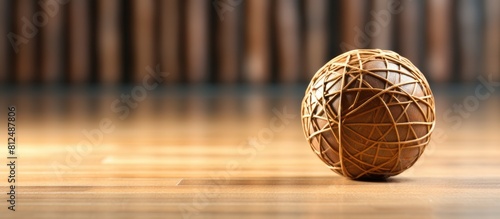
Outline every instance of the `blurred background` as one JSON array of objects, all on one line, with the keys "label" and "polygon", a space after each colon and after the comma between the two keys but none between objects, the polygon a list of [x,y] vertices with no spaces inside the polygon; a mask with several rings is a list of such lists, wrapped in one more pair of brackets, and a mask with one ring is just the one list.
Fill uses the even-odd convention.
[{"label": "blurred background", "polygon": [[[117,130],[103,138],[103,151],[95,152],[97,162],[104,160],[125,145],[137,152],[146,145],[179,148],[190,146],[226,146],[231,148],[268,126],[276,111],[297,115],[274,144],[290,145],[291,138],[299,150],[306,149],[304,156],[311,155],[302,136],[299,117],[301,101],[307,84],[314,73],[327,61],[347,50],[358,48],[377,48],[394,50],[407,57],[419,67],[431,83],[437,105],[438,128],[447,135],[472,137],[464,127],[489,127],[493,133],[498,125],[498,83],[485,84],[489,77],[497,82],[500,78],[500,0],[430,0],[426,1],[406,0],[342,0],[336,1],[316,0],[44,0],[0,0],[0,58],[0,104],[18,106],[22,141],[37,157],[41,146],[54,147],[53,152],[64,154],[66,145],[74,145],[83,138],[82,131],[98,128],[101,119],[110,118]],[[163,82],[149,79],[163,73],[168,73]],[[151,84],[158,81],[159,87],[144,86],[144,77]],[[205,155],[194,155],[196,160]],[[488,134],[480,138],[496,136]],[[447,139],[436,137],[443,142]]]},{"label": "blurred background", "polygon": [[[242,171],[230,176],[237,178],[321,177],[327,179],[335,176],[313,153],[303,136],[300,117],[301,102],[307,85],[315,72],[329,60],[347,50],[359,48],[376,48],[393,50],[410,59],[427,77],[435,97],[437,125],[431,142],[420,161],[403,176],[450,177],[447,181],[430,181],[434,189],[418,180],[415,184],[395,183],[410,188],[392,193],[394,199],[381,199],[377,189],[369,191],[347,186],[331,187],[330,193],[301,190],[289,192],[311,194],[292,198],[271,187],[267,190],[220,190],[234,199],[220,199],[221,210],[238,211],[233,202],[242,203],[246,213],[265,206],[274,218],[284,211],[281,202],[296,203],[309,199],[315,202],[297,211],[297,205],[291,204],[283,218],[295,215],[315,218],[337,215],[337,200],[358,214],[354,199],[372,200],[367,206],[374,211],[398,212],[407,215],[412,212],[436,211],[435,202],[445,212],[476,205],[474,214],[497,213],[496,183],[498,178],[466,184],[455,184],[458,175],[480,180],[499,176],[500,134],[500,1],[496,0],[98,0],[0,0],[0,125],[7,122],[7,106],[17,106],[16,137],[18,146],[21,217],[67,218],[73,211],[94,216],[99,212],[108,216],[122,211],[125,218],[131,213],[138,218],[149,212],[163,218],[165,210],[178,213],[177,204],[190,202],[198,193],[176,186],[182,178],[210,178],[213,171],[226,171],[228,162],[238,163]],[[474,196],[461,190],[445,190],[441,189],[479,188],[473,186],[484,186]],[[105,133],[100,130],[104,120],[115,129]],[[163,72],[168,73],[164,81],[150,80]],[[6,192],[7,180],[0,180],[0,189]],[[0,173],[8,173],[8,166],[0,164]],[[440,201],[445,194],[455,205]],[[0,139],[7,139],[8,133],[4,126]],[[93,186],[111,186],[103,189],[89,190]],[[269,202],[257,203],[276,194]],[[152,185],[153,190],[143,190],[146,185]],[[165,190],[167,181],[174,187]],[[411,212],[399,207],[404,203]],[[419,197],[415,187],[425,195]],[[418,200],[418,206],[407,200]],[[142,211],[138,204],[149,207]]]},{"label": "blurred background", "polygon": [[0,83],[6,85],[116,85],[140,83],[146,72],[145,67],[159,65],[162,72],[169,72],[167,82],[179,84],[292,84],[308,82],[314,73],[327,61],[345,51],[356,48],[377,48],[394,50],[414,62],[433,83],[465,83],[473,81],[481,74],[491,74],[500,79],[500,0],[429,0],[425,1],[397,0],[337,0],[333,1],[321,0],[159,0],[0,0],[0,35],[4,36],[0,42]]}]

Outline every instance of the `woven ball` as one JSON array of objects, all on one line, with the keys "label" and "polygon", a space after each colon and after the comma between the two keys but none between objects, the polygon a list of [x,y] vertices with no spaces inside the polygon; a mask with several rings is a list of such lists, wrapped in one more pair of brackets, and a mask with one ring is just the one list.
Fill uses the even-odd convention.
[{"label": "woven ball", "polygon": [[361,49],[347,52],[336,57],[319,69],[312,79],[305,93],[301,109],[303,129],[307,140],[315,153],[330,169],[339,174],[352,179],[382,179],[396,175],[411,167],[423,153],[425,148],[428,144],[435,125],[435,109],[434,100],[430,87],[423,74],[407,59],[392,51],[376,49]]}]

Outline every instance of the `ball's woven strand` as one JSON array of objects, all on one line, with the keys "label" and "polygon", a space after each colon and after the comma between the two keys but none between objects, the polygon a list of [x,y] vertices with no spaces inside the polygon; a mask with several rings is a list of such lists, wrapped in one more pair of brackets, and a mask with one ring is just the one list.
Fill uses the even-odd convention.
[{"label": "ball's woven strand", "polygon": [[400,173],[412,166],[421,155],[429,142],[431,134],[435,125],[435,110],[433,96],[428,83],[422,73],[407,59],[392,51],[376,49],[351,50],[331,60],[316,72],[309,85],[302,103],[302,122],[305,135],[313,150],[333,171],[352,179],[367,178],[386,178]]}]

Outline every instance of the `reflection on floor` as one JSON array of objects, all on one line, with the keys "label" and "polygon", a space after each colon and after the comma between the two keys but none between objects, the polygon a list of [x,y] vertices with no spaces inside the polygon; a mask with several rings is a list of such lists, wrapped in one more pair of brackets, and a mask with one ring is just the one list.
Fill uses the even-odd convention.
[{"label": "reflection on floor", "polygon": [[[69,89],[4,91],[0,100],[3,106],[12,105],[17,106],[18,166],[18,208],[13,218],[31,218],[35,214],[42,218],[87,218],[92,216],[111,218],[328,218],[334,215],[343,218],[399,218],[403,216],[413,218],[460,218],[480,216],[492,218],[500,214],[500,134],[500,99],[496,93],[483,100],[476,98],[473,88],[444,88],[435,90],[438,122],[432,143],[417,164],[408,171],[385,182],[363,182],[344,179],[328,170],[313,153],[304,139],[300,122],[300,105],[305,86],[287,87],[222,87],[184,87],[162,88],[150,93],[133,93],[135,88],[77,90]],[[0,191],[7,191],[6,180],[0,179]],[[275,128],[270,128],[270,121],[278,121]],[[0,171],[5,174],[8,168],[4,164]],[[0,121],[6,121],[6,114],[2,113]],[[5,202],[0,212],[7,211]]]}]

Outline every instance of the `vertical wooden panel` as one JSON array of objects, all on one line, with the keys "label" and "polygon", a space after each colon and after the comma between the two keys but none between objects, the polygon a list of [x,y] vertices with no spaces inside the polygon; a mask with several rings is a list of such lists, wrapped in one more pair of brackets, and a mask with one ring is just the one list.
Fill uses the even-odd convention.
[{"label": "vertical wooden panel", "polygon": [[427,0],[427,7],[428,14],[427,23],[427,35],[428,41],[426,55],[426,61],[430,74],[430,80],[438,82],[444,82],[450,80],[451,76],[452,54],[452,14],[451,16],[452,8],[452,0]]},{"label": "vertical wooden panel", "polygon": [[85,0],[73,0],[68,4],[69,14],[69,69],[69,78],[70,82],[80,84],[88,81],[90,77],[90,64],[91,66],[90,57],[90,16],[89,1]]},{"label": "vertical wooden panel", "polygon": [[98,69],[99,79],[102,83],[113,84],[118,82],[121,78],[121,73],[122,69],[121,64],[121,42],[122,40],[120,30],[121,32],[120,23],[120,3],[123,1],[115,0],[102,0],[98,2],[97,40],[98,40],[97,44],[98,62],[99,67]]},{"label": "vertical wooden panel", "polygon": [[[423,40],[425,37],[425,33],[423,27],[423,21],[422,17],[423,11],[423,6],[421,1],[406,1],[403,6],[403,10],[400,14],[400,20],[399,24],[400,32],[399,42],[400,54],[412,61],[419,68],[421,64],[420,55],[424,51],[422,50]],[[427,74],[426,72],[423,73]]]},{"label": "vertical wooden panel", "polygon": [[[42,35],[41,40],[41,52],[40,50],[41,58],[41,68],[42,82],[50,84],[61,81],[62,77],[63,49],[63,23],[64,15],[63,11],[67,9],[65,4],[59,4],[54,1],[55,4],[50,4],[55,8],[59,8],[48,13],[46,17],[46,25],[42,25],[41,31]],[[41,18],[39,22],[43,22]],[[46,7],[49,7],[48,3]],[[42,11],[40,11],[35,14],[37,14]]]},{"label": "vertical wooden panel", "polygon": [[389,10],[388,5],[393,0],[378,0],[373,2],[373,7],[369,14],[369,21],[365,25],[364,29],[366,34],[371,38],[371,42],[370,46],[373,48],[386,49],[392,50],[393,48],[392,41],[393,43],[393,36],[392,31],[394,23],[395,17]]},{"label": "vertical wooden panel", "polygon": [[342,0],[342,6],[341,11],[343,20],[341,20],[342,24],[341,31],[342,29],[342,41],[340,45],[341,51],[344,52],[354,49],[361,48],[365,48],[369,46],[371,39],[364,34],[365,18],[365,8],[366,2],[362,0]]},{"label": "vertical wooden panel", "polygon": [[484,57],[485,73],[495,75],[496,80],[500,79],[500,16],[500,1],[494,0],[485,0],[485,15],[486,13],[485,22],[485,39],[483,43],[484,47]]},{"label": "vertical wooden panel", "polygon": [[458,10],[457,15],[459,34],[458,38],[460,47],[459,46],[460,62],[459,64],[460,68],[461,79],[472,82],[483,69],[481,69],[480,60],[482,60],[482,40],[481,38],[482,32],[480,8],[479,2],[474,0],[458,0]]},{"label": "vertical wooden panel", "polygon": [[19,44],[17,52],[15,49],[15,65],[16,73],[15,77],[18,82],[24,84],[29,83],[35,81],[36,73],[36,64],[35,60],[36,54],[36,37],[40,37],[38,35],[40,31],[38,27],[34,26],[32,22],[32,17],[35,12],[35,2],[30,0],[18,0],[16,5],[15,28],[13,33],[25,39],[25,43]]},{"label": "vertical wooden panel", "polygon": [[310,0],[305,2],[306,12],[306,32],[304,57],[305,59],[305,71],[306,81],[309,81],[316,72],[327,60],[327,47],[328,43],[327,34],[327,27],[326,23],[327,17],[327,0]]},{"label": "vertical wooden panel", "polygon": [[264,83],[270,81],[270,50],[269,35],[270,1],[264,0],[254,0],[252,1],[245,1],[246,7],[246,28],[245,32],[246,44],[246,50],[244,56],[244,72],[246,80],[251,83]]},{"label": "vertical wooden panel", "polygon": [[[5,83],[8,78],[8,69],[7,65],[9,65],[8,60],[7,62],[8,56],[7,49],[12,49],[9,42],[8,38],[4,37],[0,40],[0,83]],[[9,1],[0,1],[0,36],[7,36],[7,29],[8,23],[6,23],[10,21],[7,16],[8,16],[7,12],[9,5]]]},{"label": "vertical wooden panel", "polygon": [[[218,81],[225,83],[235,83],[238,79],[238,74],[240,71],[240,59],[239,55],[241,42],[239,35],[240,19],[242,11],[242,5],[232,5],[226,4],[223,6],[228,8],[224,11],[219,11],[220,14],[217,20],[217,30],[216,37],[217,47],[216,51],[217,57],[217,61]],[[223,10],[227,8],[217,8],[214,10]]]},{"label": "vertical wooden panel", "polygon": [[289,83],[298,81],[300,76],[301,66],[301,61],[299,19],[299,15],[298,8],[299,0],[278,0],[276,3],[276,10],[277,35],[276,33],[278,48],[279,71],[278,74],[280,82]]},{"label": "vertical wooden panel", "polygon": [[180,49],[180,32],[180,25],[179,0],[169,0],[165,1],[159,1],[159,5],[161,13],[159,13],[160,19],[160,37],[159,41],[160,45],[161,66],[161,70],[170,74],[165,80],[172,82],[178,82],[181,77],[180,63],[181,61],[179,49]]},{"label": "vertical wooden panel", "polygon": [[144,74],[147,74],[145,69],[149,66],[154,69],[157,64],[158,64],[155,55],[154,51],[155,35],[155,0],[133,0],[132,5],[134,15],[133,17],[134,19],[133,23],[134,55],[135,59],[133,77],[134,82],[141,83]]},{"label": "vertical wooden panel", "polygon": [[209,1],[201,0],[186,0],[186,51],[186,55],[187,63],[186,70],[188,82],[193,83],[198,83],[206,81],[208,78],[208,40],[209,36],[208,23],[208,17]]}]

